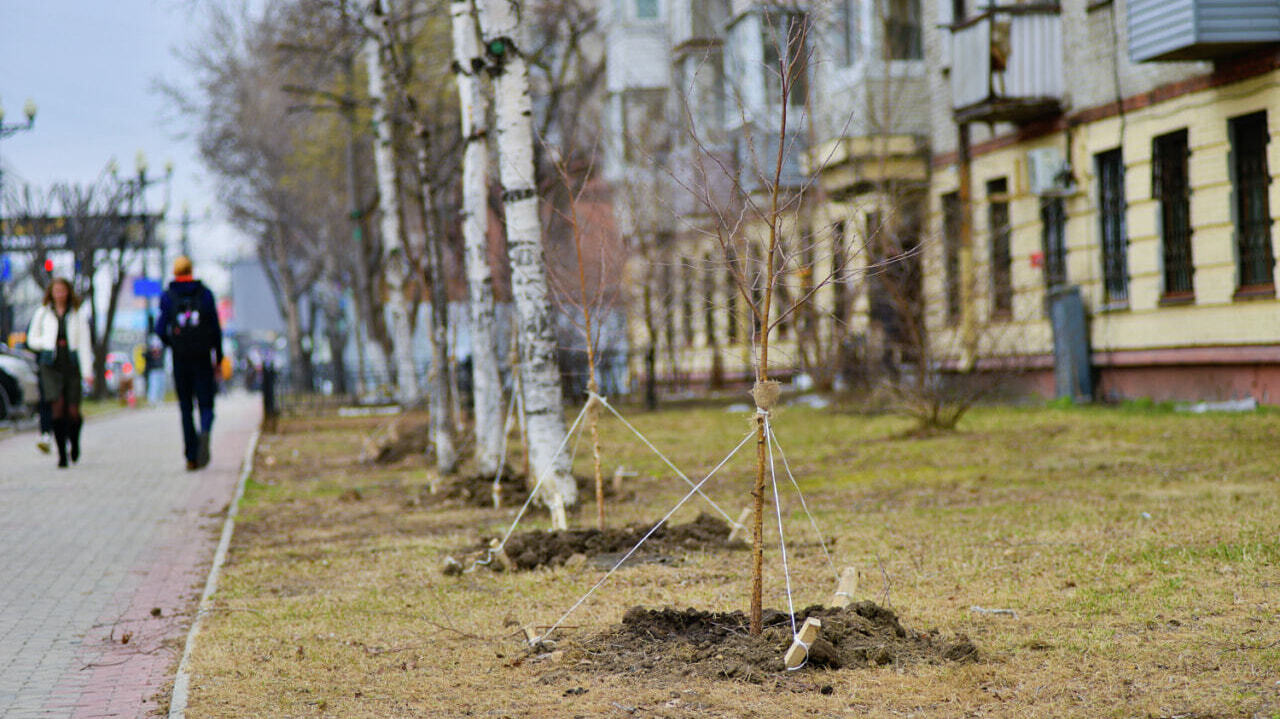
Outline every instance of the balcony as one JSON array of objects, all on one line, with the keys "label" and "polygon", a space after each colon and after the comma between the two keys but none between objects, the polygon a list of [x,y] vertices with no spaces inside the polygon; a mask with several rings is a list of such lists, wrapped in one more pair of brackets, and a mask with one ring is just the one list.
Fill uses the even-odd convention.
[{"label": "balcony", "polygon": [[869,136],[839,138],[821,144],[805,153],[801,158],[801,171],[807,175],[817,174],[824,190],[835,197],[853,194],[892,184],[897,186],[926,185],[928,180],[928,149],[922,138],[910,135],[875,135]]},{"label": "balcony", "polygon": [[1061,114],[1065,88],[1062,24],[1057,4],[995,7],[952,27],[952,50],[951,83],[953,110],[957,122],[1007,122],[1021,124]]},{"label": "balcony", "polygon": [[1280,4],[1274,0],[1128,0],[1129,53],[1133,62],[1162,61],[1210,60],[1280,42]]}]

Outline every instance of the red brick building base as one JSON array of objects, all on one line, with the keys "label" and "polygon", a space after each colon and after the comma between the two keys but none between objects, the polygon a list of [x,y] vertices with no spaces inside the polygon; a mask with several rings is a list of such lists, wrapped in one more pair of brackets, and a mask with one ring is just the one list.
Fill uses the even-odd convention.
[{"label": "red brick building base", "polygon": [[[1280,345],[1226,346],[1095,353],[1092,357],[1095,398],[1101,401],[1119,401],[1142,398],[1158,401],[1213,401],[1254,398],[1261,404],[1280,405]],[[982,382],[990,384],[992,375],[1003,375],[996,385],[1001,396],[1037,396],[1048,398],[1056,396],[1052,355],[1035,355],[997,360],[981,360],[975,369]],[[952,377],[961,382],[963,375],[957,372]]]}]

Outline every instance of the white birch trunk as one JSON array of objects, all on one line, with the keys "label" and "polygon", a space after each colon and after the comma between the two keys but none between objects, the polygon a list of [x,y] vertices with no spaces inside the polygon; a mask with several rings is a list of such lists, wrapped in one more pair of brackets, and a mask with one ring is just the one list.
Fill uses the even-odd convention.
[{"label": "white birch trunk", "polygon": [[406,405],[418,403],[420,396],[412,345],[412,328],[403,289],[409,266],[400,243],[401,235],[399,201],[395,179],[396,167],[390,122],[387,111],[388,102],[384,90],[384,73],[379,44],[374,40],[368,40],[364,47],[368,69],[369,94],[373,105],[373,121],[376,131],[375,162],[379,193],[380,231],[388,298],[387,304],[395,365],[397,369],[396,399]]},{"label": "white birch trunk", "polygon": [[519,328],[523,395],[532,470],[543,482],[543,500],[552,507],[556,494],[566,507],[577,502],[577,487],[571,474],[567,449],[560,451],[566,434],[552,313],[546,273],[535,176],[532,114],[527,65],[515,40],[518,34],[518,4],[513,0],[478,0],[481,32],[493,66],[500,172],[507,225],[508,253],[512,271],[512,290]]},{"label": "white birch trunk", "polygon": [[430,170],[425,127],[420,125],[418,133],[419,145],[418,152],[419,172],[422,179],[423,215],[427,246],[426,253],[431,289],[431,326],[432,364],[428,379],[429,391],[429,409],[437,470],[443,475],[453,474],[457,468],[458,456],[454,436],[453,418],[451,414],[451,392],[448,344],[448,305],[443,266],[442,238],[436,228],[433,199],[434,194],[427,179]]},{"label": "white birch trunk", "polygon": [[502,455],[503,440],[502,393],[498,363],[492,276],[488,258],[487,219],[488,159],[487,124],[487,104],[475,59],[484,61],[479,44],[472,0],[453,0],[451,6],[455,70],[460,101],[462,134],[465,139],[462,186],[463,191],[462,224],[470,305],[475,432],[477,472],[483,475],[496,474],[505,459]]}]

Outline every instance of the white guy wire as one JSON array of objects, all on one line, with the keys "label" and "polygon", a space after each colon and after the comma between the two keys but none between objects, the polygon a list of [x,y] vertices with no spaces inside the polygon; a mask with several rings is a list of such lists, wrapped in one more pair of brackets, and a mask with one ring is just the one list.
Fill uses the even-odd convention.
[{"label": "white guy wire", "polygon": [[629,429],[674,472],[689,485],[705,500],[724,517],[731,527],[737,527],[741,526],[715,502],[708,496],[702,493],[700,489],[657,448],[608,402],[606,398],[592,392],[588,393],[602,404]]},{"label": "white guy wire", "polygon": [[494,489],[498,488],[506,467],[509,434],[508,429],[515,411],[516,405],[516,395],[514,382],[506,418],[503,424],[503,434],[501,446],[500,460],[500,464],[494,479],[493,483]]},{"label": "white guy wire", "polygon": [[781,556],[783,565],[790,620],[793,638],[798,638],[798,633],[796,629],[794,605],[792,596],[791,579],[782,522],[780,501],[777,484],[773,455],[773,443],[769,420],[766,413],[764,420],[769,458],[771,482],[775,501],[775,511],[777,518],[781,550]]},{"label": "white guy wire", "polygon": [[753,430],[748,432],[741,442],[710,471],[704,478],[694,485],[692,489],[682,497],[676,505],[665,515],[598,581],[563,614],[539,639],[548,637],[581,605],[619,569],[639,548],[649,537],[668,521],[671,516],[696,493],[700,494],[700,488],[740,451],[751,439],[756,434]]},{"label": "white guy wire", "polygon": [[[528,497],[497,546],[489,548],[484,559],[474,561],[469,572],[480,566],[486,566],[492,562],[495,551],[503,548],[535,497],[548,473],[543,473],[537,480],[534,486],[530,491]],[[581,411],[570,427],[555,454],[551,456],[552,461],[562,453],[570,438],[578,427],[587,409],[588,403]]]},{"label": "white guy wire", "polygon": [[782,461],[786,472],[793,486],[811,525],[814,530],[829,565],[838,583],[840,577],[821,531],[818,527],[815,519],[808,507],[803,494],[791,470],[783,449],[770,423],[767,426],[771,440],[775,445]]}]

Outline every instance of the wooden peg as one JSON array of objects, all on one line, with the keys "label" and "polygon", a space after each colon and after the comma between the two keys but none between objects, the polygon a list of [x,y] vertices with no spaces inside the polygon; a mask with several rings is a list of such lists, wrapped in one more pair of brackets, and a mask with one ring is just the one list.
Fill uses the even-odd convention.
[{"label": "wooden peg", "polygon": [[500,543],[498,539],[493,539],[490,544],[492,556],[496,559],[504,570],[509,572],[514,570],[515,566],[513,562],[505,551],[504,547]]},{"label": "wooden peg", "polygon": [[620,495],[622,490],[623,479],[637,476],[638,472],[626,469],[625,466],[620,465],[616,468],[612,478],[612,487],[615,495]]},{"label": "wooden peg", "polygon": [[502,487],[500,483],[493,483],[491,493],[494,508],[501,508]]},{"label": "wooden peg", "polygon": [[846,607],[853,602],[858,586],[858,573],[855,567],[846,567],[842,572],[836,590],[830,603],[831,607],[842,608]]},{"label": "wooden peg", "polygon": [[568,530],[566,514],[562,496],[557,491],[551,496],[550,509],[553,530]]},{"label": "wooden peg", "polygon": [[794,670],[804,664],[808,657],[808,647],[820,636],[821,626],[821,620],[811,616],[805,621],[784,657],[785,666],[789,670]]}]

